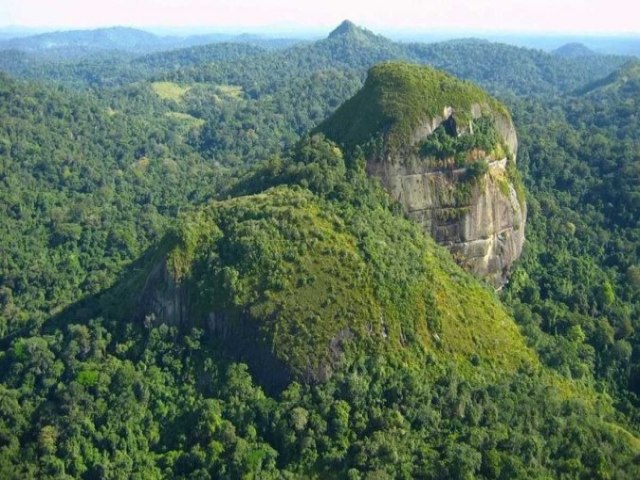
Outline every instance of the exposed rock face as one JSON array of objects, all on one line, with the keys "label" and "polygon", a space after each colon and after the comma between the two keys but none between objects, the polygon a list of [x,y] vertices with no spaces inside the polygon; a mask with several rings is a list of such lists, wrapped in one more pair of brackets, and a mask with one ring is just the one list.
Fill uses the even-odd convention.
[{"label": "exposed rock face", "polygon": [[189,297],[186,285],[178,285],[168,269],[164,260],[154,265],[145,283],[139,304],[140,314],[144,315],[146,324],[167,324],[177,326],[189,323]]},{"label": "exposed rock face", "polygon": [[[489,167],[487,173],[472,183],[465,179],[467,172],[465,168],[436,170],[429,166],[429,162],[415,154],[405,153],[387,154],[383,156],[375,155],[366,161],[369,174],[379,178],[392,197],[401,203],[409,217],[417,222],[439,243],[449,248],[459,263],[478,276],[484,278],[496,287],[502,286],[506,281],[510,266],[522,253],[526,216],[526,206],[517,193],[507,171],[508,163],[514,161],[517,148],[517,136],[511,120],[501,115],[494,115],[495,128],[508,150],[504,158],[485,157]],[[451,108],[445,108],[443,116],[427,120],[412,134],[411,141],[417,144],[432,134],[439,125],[446,121],[445,115],[451,115]],[[478,105],[471,109],[474,118],[480,117],[482,108]]]},{"label": "exposed rock face", "polygon": [[509,113],[503,105],[476,86],[429,67],[398,62],[388,62],[371,67],[362,89],[346,102],[316,129],[349,151],[360,147],[365,154],[366,167],[369,174],[379,178],[392,197],[402,204],[407,214],[440,243],[448,247],[460,263],[498,288],[505,283],[510,267],[522,252],[526,211],[522,188],[515,170],[515,158],[518,146],[516,132]]}]

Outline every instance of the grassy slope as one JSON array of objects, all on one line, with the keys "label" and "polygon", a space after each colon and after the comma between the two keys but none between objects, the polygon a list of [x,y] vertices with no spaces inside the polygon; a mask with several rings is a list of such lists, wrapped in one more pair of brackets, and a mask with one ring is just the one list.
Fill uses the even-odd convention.
[{"label": "grassy slope", "polygon": [[154,92],[161,98],[165,100],[173,100],[177,102],[181,101],[184,95],[189,91],[190,87],[184,87],[172,82],[152,82],[151,86]]}]

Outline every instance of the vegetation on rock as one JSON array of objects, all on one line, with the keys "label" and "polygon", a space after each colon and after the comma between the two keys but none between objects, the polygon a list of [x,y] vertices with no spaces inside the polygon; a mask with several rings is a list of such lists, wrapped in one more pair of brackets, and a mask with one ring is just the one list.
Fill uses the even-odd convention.
[{"label": "vegetation on rock", "polygon": [[456,79],[446,73],[427,67],[420,67],[399,62],[389,62],[373,66],[369,71],[364,86],[358,93],[338,109],[336,113],[318,127],[318,131],[325,133],[328,137],[350,149],[356,146],[363,146],[380,134],[384,135],[387,148],[398,149],[412,144],[412,135],[424,124],[438,118],[445,120],[444,113],[447,108],[452,108],[456,115],[456,120],[462,128],[468,128],[472,118],[471,112],[473,105],[510,118],[505,108],[473,84]]}]

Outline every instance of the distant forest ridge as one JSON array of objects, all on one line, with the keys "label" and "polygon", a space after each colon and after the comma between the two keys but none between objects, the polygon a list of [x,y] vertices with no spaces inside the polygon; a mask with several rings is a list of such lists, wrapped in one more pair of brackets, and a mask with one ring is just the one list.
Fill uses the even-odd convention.
[{"label": "distant forest ridge", "polygon": [[[65,47],[83,47],[104,50],[122,50],[137,53],[144,53],[224,42],[253,44],[268,48],[285,48],[294,44],[322,38],[327,32],[317,29],[265,30],[239,31],[233,32],[216,27],[195,29],[172,27],[142,29],[116,26],[92,29],[63,29],[11,26],[0,28],[0,50],[12,49],[34,51]],[[393,40],[405,42],[436,42],[462,38],[477,38],[547,51],[560,50],[567,46],[578,44],[596,54],[640,55],[640,35],[569,35],[537,33],[522,34],[514,33],[462,31],[458,30],[433,32],[424,32],[413,30],[384,30],[380,32]]]}]

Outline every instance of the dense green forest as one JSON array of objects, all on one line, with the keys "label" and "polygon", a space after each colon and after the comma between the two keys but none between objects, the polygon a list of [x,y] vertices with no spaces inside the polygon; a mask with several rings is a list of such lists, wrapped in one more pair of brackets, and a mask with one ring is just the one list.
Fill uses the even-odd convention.
[{"label": "dense green forest", "polygon": [[635,61],[579,95],[569,96],[562,105],[538,105],[526,100],[517,103],[514,111],[521,120],[520,138],[525,142],[520,159],[520,166],[528,182],[531,215],[528,252],[513,277],[507,296],[533,344],[548,364],[574,378],[594,377],[601,389],[616,392],[620,405],[629,415],[636,417],[639,391],[638,348],[635,332],[639,327],[638,292],[640,193],[638,185],[638,162],[640,158],[640,120],[637,100],[640,89],[637,63]]},{"label": "dense green forest", "polygon": [[[0,51],[0,277],[0,478],[630,478],[640,478],[640,183],[640,68],[628,58],[596,55],[578,59],[471,39],[435,44],[398,44],[345,22],[325,40],[274,50],[243,44],[216,44],[142,55],[112,53],[80,59],[34,58],[17,51]],[[519,136],[517,164],[528,194],[527,244],[507,286],[498,294],[457,267],[447,252],[422,234],[364,171],[361,150],[342,151],[336,144],[307,134],[359,90],[370,66],[390,58],[429,64],[477,84],[499,98],[511,111]],[[219,304],[232,313],[249,312],[280,328],[268,331],[269,360],[251,344],[254,329],[235,341],[209,332],[206,323],[175,325],[139,315],[135,305],[145,292],[145,278],[167,251],[177,274],[189,274],[193,282],[192,299],[204,312]],[[457,147],[439,131],[436,152]],[[472,140],[496,145],[488,126]],[[344,341],[323,349],[339,332]]]}]

